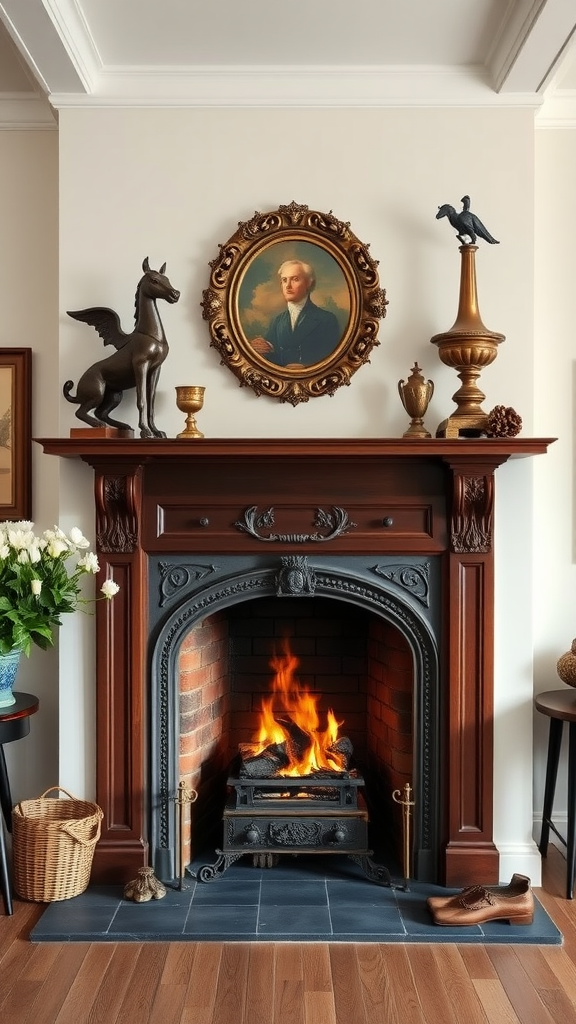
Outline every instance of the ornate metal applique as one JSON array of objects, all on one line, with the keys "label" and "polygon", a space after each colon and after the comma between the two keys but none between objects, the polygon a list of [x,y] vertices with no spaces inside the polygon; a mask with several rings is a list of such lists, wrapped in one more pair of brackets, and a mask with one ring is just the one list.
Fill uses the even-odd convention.
[{"label": "ornate metal applique", "polygon": [[303,820],[291,820],[284,823],[270,822],[268,829],[270,840],[277,845],[300,846],[315,846],[320,844],[322,840],[322,830],[319,821],[313,821],[309,823]]},{"label": "ornate metal applique", "polygon": [[216,566],[210,565],[159,562],[159,570],[161,578],[160,585],[160,607],[164,606],[173,597],[192,583],[203,579],[217,570]]},{"label": "ornate metal applique", "polygon": [[281,568],[276,577],[276,596],[306,596],[314,594],[316,581],[315,571],[309,567],[307,556],[286,556],[281,558]]},{"label": "ornate metal applique", "polygon": [[415,598],[424,606],[429,608],[429,577],[430,563],[424,563],[417,565],[408,565],[404,564],[380,566],[376,565],[371,568],[372,572],[390,581],[406,590],[411,596]]},{"label": "ornate metal applique", "polygon": [[263,542],[305,543],[310,542],[323,542],[335,539],[353,529],[357,524],[351,521],[346,511],[338,506],[333,506],[331,513],[319,508],[315,512],[314,527],[329,529],[329,533],[323,534],[317,532],[310,534],[281,534],[271,533],[265,536],[259,533],[259,529],[272,527],[275,523],[273,506],[259,515],[256,504],[248,508],[244,513],[243,520],[238,520],[234,524],[238,529]]}]

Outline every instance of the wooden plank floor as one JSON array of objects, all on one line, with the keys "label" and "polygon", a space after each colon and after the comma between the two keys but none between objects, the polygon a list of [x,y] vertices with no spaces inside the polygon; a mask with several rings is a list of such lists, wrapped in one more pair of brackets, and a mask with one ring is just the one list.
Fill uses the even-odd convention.
[{"label": "wooden plank floor", "polygon": [[565,937],[562,946],[424,944],[222,943],[30,943],[27,936],[44,907],[15,900],[13,917],[0,916],[0,1024],[576,1024],[576,901],[565,901],[565,860],[553,846],[544,865],[543,887],[535,892]]}]

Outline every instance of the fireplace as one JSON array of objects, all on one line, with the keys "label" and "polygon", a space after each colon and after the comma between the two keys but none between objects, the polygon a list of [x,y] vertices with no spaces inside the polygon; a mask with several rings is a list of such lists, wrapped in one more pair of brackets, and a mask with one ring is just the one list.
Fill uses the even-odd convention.
[{"label": "fireplace", "polygon": [[[545,453],[547,439],[249,440],[153,441],[87,437],[42,440],[46,453],[86,460],[94,469],[97,548],[102,571],[120,583],[120,595],[97,608],[97,799],[106,814],[93,865],[96,881],[131,879],[140,865],[172,856],[173,843],[171,806],[181,768],[175,747],[181,746],[180,707],[178,664],[194,631],[216,614],[230,625],[239,608],[254,602],[331,602],[366,618],[369,643],[408,650],[412,669],[408,693],[400,701],[400,723],[410,701],[412,730],[403,765],[415,786],[415,875],[455,886],[498,879],[498,854],[492,835],[493,595],[493,515],[495,470],[510,458]],[[231,746],[234,730],[227,723],[221,749]],[[233,689],[221,695],[221,707],[238,697]],[[383,674],[373,661],[365,677]],[[386,776],[386,763],[380,760],[375,769]],[[215,771],[214,793],[222,772]],[[364,745],[377,747],[377,737]]]},{"label": "fireplace", "polygon": [[[401,844],[401,813],[391,794],[408,783],[416,793],[413,864],[418,878],[437,878],[441,830],[439,792],[443,768],[440,757],[440,678],[439,655],[441,572],[440,558],[349,556],[287,556],[272,554],[264,556],[180,559],[150,558],[151,688],[151,859],[161,877],[169,877],[173,867],[174,833],[171,797],[181,779],[199,794],[192,813],[190,858],[203,851],[209,837],[213,848],[222,845],[232,853],[242,847],[239,812],[221,813],[234,797],[234,764],[259,730],[262,703],[270,703],[275,664],[287,646],[294,661],[295,686],[315,703],[321,730],[332,710],[353,750],[353,769],[363,777],[361,802],[369,804],[371,845],[388,847],[398,864]],[[316,818],[310,824],[329,839],[316,843],[316,852],[330,844],[332,832],[347,832],[349,852],[360,852],[359,839],[363,826],[349,822],[338,829],[337,814],[329,821]],[[277,837],[272,841],[259,840],[259,852],[286,853]],[[369,858],[367,840],[360,846]]]}]

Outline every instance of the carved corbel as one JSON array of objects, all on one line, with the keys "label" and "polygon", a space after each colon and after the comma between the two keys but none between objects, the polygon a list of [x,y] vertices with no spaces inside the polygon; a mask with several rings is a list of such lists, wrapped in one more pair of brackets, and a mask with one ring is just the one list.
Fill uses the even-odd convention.
[{"label": "carved corbel", "polygon": [[451,546],[454,553],[486,553],[491,551],[492,543],[494,488],[493,475],[477,476],[466,476],[462,474],[455,474],[451,523]]},{"label": "carved corbel", "polygon": [[107,553],[132,553],[137,550],[139,539],[140,483],[141,467],[137,467],[132,475],[109,475],[98,473],[95,480],[96,528],[98,550]]}]

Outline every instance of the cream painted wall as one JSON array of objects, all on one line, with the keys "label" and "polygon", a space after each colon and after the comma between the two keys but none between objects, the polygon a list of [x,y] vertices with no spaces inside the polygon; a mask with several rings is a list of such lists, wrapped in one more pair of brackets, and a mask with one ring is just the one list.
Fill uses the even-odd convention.
[{"label": "cream painted wall", "polygon": [[[540,368],[534,358],[534,130],[531,110],[240,111],[210,110],[64,110],[60,111],[59,297],[47,349],[54,358],[50,370],[58,378],[42,405],[59,424],[42,429],[65,435],[76,422],[71,405],[53,400],[67,376],[74,379],[100,355],[101,343],[94,331],[67,318],[64,310],[104,304],[117,309],[127,330],[132,323],[134,293],[144,255],[157,267],[166,259],[169,276],[182,293],[179,304],[161,310],[171,348],[160,378],[156,421],[172,436],[182,428],[182,417],[174,406],[174,386],[193,383],[206,385],[206,402],[198,421],[207,436],[399,436],[408,424],[397,394],[397,381],[407,376],[416,358],[437,387],[426,421],[431,431],[454,408],[451,397],[459,383],[454,372],[443,366],[429,338],[452,325],[458,304],[459,246],[446,221],[435,222],[436,207],[470,193],[473,207],[502,245],[481,244],[477,257],[480,311],[487,327],[507,335],[496,362],[481,377],[487,409],[498,403],[514,406],[523,415],[526,434],[554,435],[545,410],[534,402],[534,367]],[[380,276],[390,302],[371,364],[358,371],[349,388],[293,409],[242,389],[211,347],[199,303],[209,275],[208,264],[241,221],[293,199],[345,219],[380,262]],[[549,456],[512,462],[498,471],[497,568],[495,831],[502,854],[502,878],[519,869],[539,879],[539,860],[532,842],[532,735],[533,529],[531,512],[535,463],[550,460]],[[93,651],[91,622],[73,617],[61,634],[59,781],[75,792],[93,793]],[[91,472],[82,464],[42,457],[45,473],[59,482],[61,515],[84,526],[93,516]],[[121,404],[122,415],[134,422],[133,401]],[[535,510],[535,536],[542,515],[549,516],[548,504]],[[565,459],[555,463],[554,481],[567,471]],[[571,552],[557,551],[563,572]],[[20,764],[14,766],[18,785],[22,777]]]},{"label": "cream painted wall", "polygon": [[[574,313],[575,266],[573,237],[576,230],[576,191],[574,187],[574,172],[576,168],[576,131],[543,130],[536,133],[535,158],[537,198],[536,228],[535,351],[535,373],[538,384],[535,393],[535,430],[550,433],[558,438],[545,460],[536,460],[534,514],[537,525],[534,548],[534,608],[535,692],[563,688],[555,670],[558,657],[567,650],[576,634],[576,541],[574,461],[576,366],[576,323]],[[537,714],[534,725],[536,742],[534,806],[538,815],[542,807],[548,722],[543,716]],[[565,760],[558,777],[556,821],[565,821],[567,758],[564,750]]]},{"label": "cream painted wall", "polygon": [[[344,436],[399,435],[408,425],[397,395],[397,381],[407,376],[415,357],[438,386],[428,417],[433,427],[453,408],[451,397],[458,383],[454,373],[442,367],[428,339],[436,332],[450,327],[456,315],[459,275],[458,244],[446,221],[434,221],[438,205],[470,193],[475,208],[504,245],[482,247],[477,257],[481,312],[488,327],[508,335],[496,365],[483,380],[492,406],[501,400],[524,411],[530,428],[532,371],[520,381],[516,373],[518,344],[524,352],[532,334],[532,314],[524,299],[532,281],[533,165],[532,113],[528,111],[372,111],[72,110],[60,111],[61,356],[75,379],[101,344],[92,330],[67,319],[63,310],[103,303],[117,309],[127,327],[132,323],[134,293],[144,255],[156,266],[166,260],[168,275],[183,294],[179,304],[162,310],[171,350],[161,374],[157,418],[170,435],[181,429],[182,417],[174,405],[174,385],[196,383],[207,386],[201,425],[207,436]],[[219,363],[201,315],[200,300],[209,278],[208,263],[244,218],[294,199],[347,220],[380,262],[380,276],[391,303],[371,365],[357,372],[350,387],[296,409],[256,397]],[[62,402],[61,426],[66,432],[73,421],[73,409]]]},{"label": "cream painted wall", "polygon": [[[33,436],[52,435],[58,432],[58,399],[60,371],[57,358],[58,348],[58,137],[55,131],[0,131],[0,290],[2,297],[0,320],[0,347],[30,347],[33,351]],[[29,660],[22,659],[17,682],[19,689],[39,694],[41,705],[39,712],[31,721],[30,735],[17,743],[5,747],[14,800],[40,794],[44,789],[58,781],[58,652],[34,649]],[[41,530],[58,522],[59,494],[59,465],[46,459],[38,445],[33,444],[33,518]]]}]

